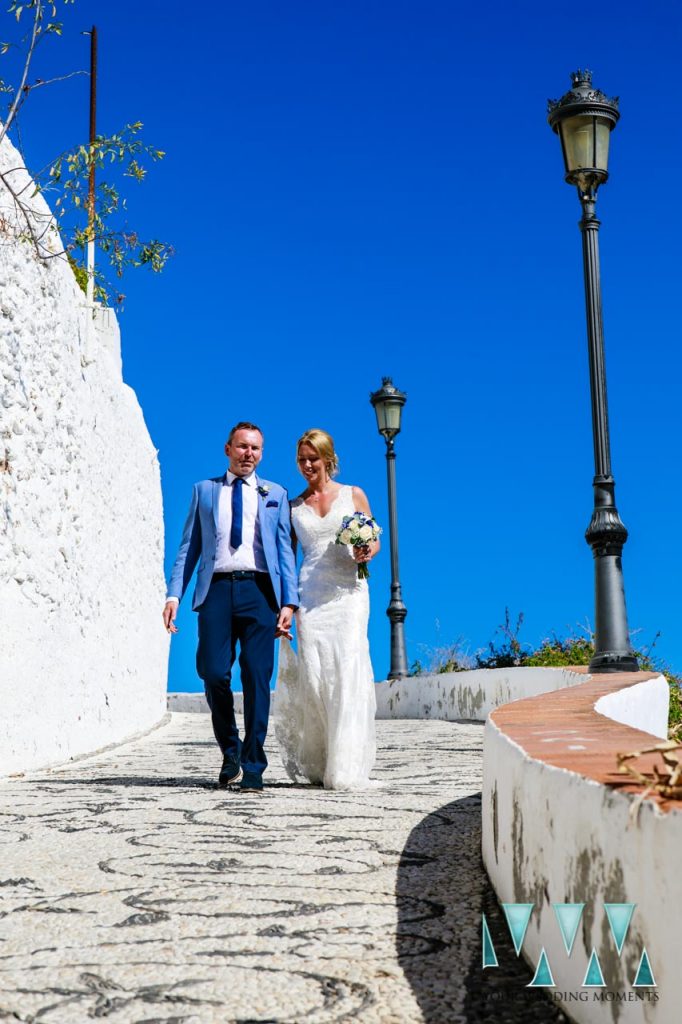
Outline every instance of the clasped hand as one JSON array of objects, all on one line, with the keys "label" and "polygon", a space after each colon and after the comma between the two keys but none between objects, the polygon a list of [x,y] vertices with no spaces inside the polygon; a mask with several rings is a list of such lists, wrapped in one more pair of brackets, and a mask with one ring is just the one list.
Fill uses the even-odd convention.
[{"label": "clasped hand", "polygon": [[352,554],[353,558],[356,563],[369,563],[375,552],[371,549],[376,546],[372,544],[366,544],[352,547]]},{"label": "clasped hand", "polygon": [[283,606],[280,610],[275,629],[275,638],[285,637],[290,640],[294,639],[291,631],[291,627],[294,610],[291,606]]}]

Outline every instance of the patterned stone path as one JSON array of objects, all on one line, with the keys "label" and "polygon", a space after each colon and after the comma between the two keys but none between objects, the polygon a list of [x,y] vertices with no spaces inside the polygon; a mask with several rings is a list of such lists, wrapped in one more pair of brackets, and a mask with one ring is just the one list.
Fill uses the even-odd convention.
[{"label": "patterned stone path", "polygon": [[531,975],[515,957],[500,958],[500,969],[481,972],[480,910],[486,909],[494,936],[504,936],[498,910],[479,860],[482,726],[410,721],[378,723],[379,757],[375,775],[382,787],[366,793],[345,794],[289,784],[271,748],[268,789],[260,796],[216,789],[217,754],[206,715],[174,714],[170,722],[141,740],[68,766],[0,784],[0,1020],[73,1024],[94,1019],[140,1024],[328,1024],[349,1020],[381,1024],[534,1021],[546,1023],[564,1020],[542,991],[525,989]]}]

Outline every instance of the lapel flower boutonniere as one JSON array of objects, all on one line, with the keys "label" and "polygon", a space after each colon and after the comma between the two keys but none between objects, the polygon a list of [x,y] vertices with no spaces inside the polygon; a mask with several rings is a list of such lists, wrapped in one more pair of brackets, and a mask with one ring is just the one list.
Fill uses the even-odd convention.
[{"label": "lapel flower boutonniere", "polygon": [[268,495],[270,491],[269,485],[259,484],[257,488],[258,493],[264,498]]}]

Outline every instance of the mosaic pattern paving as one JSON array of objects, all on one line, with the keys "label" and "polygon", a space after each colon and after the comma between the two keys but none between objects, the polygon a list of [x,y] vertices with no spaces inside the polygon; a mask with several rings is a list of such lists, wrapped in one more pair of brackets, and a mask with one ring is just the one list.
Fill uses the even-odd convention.
[{"label": "mosaic pattern paving", "polygon": [[102,1019],[113,1024],[330,1024],[349,1020],[380,1024],[456,1024],[461,1021],[559,1021],[564,1019],[541,992],[523,990],[531,975],[514,957],[497,971],[480,971],[480,914],[483,907],[496,928],[500,915],[480,863],[480,789],[482,726],[432,722],[378,722],[380,789],[348,795],[288,783],[273,749],[263,795],[218,790],[214,784],[219,765],[207,715],[173,714],[170,723],[137,742],[67,766],[0,784],[0,1020],[70,1024]]}]

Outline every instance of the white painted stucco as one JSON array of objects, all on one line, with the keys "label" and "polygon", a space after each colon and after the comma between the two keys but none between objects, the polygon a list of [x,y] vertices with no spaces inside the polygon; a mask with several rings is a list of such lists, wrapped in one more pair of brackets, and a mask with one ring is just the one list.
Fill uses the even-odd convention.
[{"label": "white painted stucco", "polygon": [[[88,310],[65,259],[38,260],[30,242],[19,237],[22,225],[9,194],[0,182],[0,707],[0,775],[48,765],[109,745],[153,726],[164,716],[168,640],[159,618],[163,600],[163,519],[158,460],[134,392],[122,382],[119,331],[113,312]],[[2,170],[21,166],[20,157],[6,139],[0,148]],[[41,195],[32,200],[39,229],[44,230],[51,215]],[[13,187],[32,194],[25,170],[11,172]],[[53,228],[43,240],[56,254],[62,247]]]},{"label": "white painted stucco", "polygon": [[[377,719],[406,719],[465,720],[484,721],[493,709],[511,701],[573,686],[585,681],[586,675],[561,668],[512,668],[475,670],[409,677],[405,679],[378,682],[375,687],[377,702]],[[200,713],[209,711],[203,693],[170,693],[167,698],[169,711]],[[241,712],[242,693],[235,693],[235,706]],[[276,714],[276,690],[271,696],[271,713]]]},{"label": "white painted stucco", "polygon": [[594,710],[612,720],[648,733],[653,736],[666,739],[668,730],[668,713],[670,697],[670,688],[664,676],[659,676],[654,680],[648,680],[603,696],[595,703]]},{"label": "white painted stucco", "polygon": [[[682,814],[674,810],[665,814],[649,801],[642,805],[636,824],[629,817],[634,798],[572,772],[538,762],[502,733],[493,720],[487,720],[484,737],[483,824],[483,861],[500,901],[535,904],[522,952],[534,968],[544,947],[556,982],[555,993],[580,992],[592,948],[596,949],[609,990],[627,994],[620,1000],[602,1002],[589,996],[589,1000],[566,1002],[561,1008],[580,1024],[675,1024],[679,1019],[678,921],[675,909],[682,904],[682,880],[676,866],[682,846]],[[630,711],[649,715],[648,705],[659,708],[653,723],[657,735],[664,733],[668,702],[660,700],[662,676],[630,688]],[[637,904],[623,953],[618,957],[603,910],[603,902],[633,902]],[[571,956],[567,957],[552,907],[553,903],[583,902],[587,904]],[[656,982],[658,1002],[638,1002],[632,985],[643,946],[647,949]]]},{"label": "white painted stucco", "polygon": [[429,674],[381,682],[376,685],[378,718],[398,718],[485,721],[493,709],[512,701],[576,685],[585,681],[586,675],[561,668],[519,667],[504,669],[480,669],[453,673]]}]

